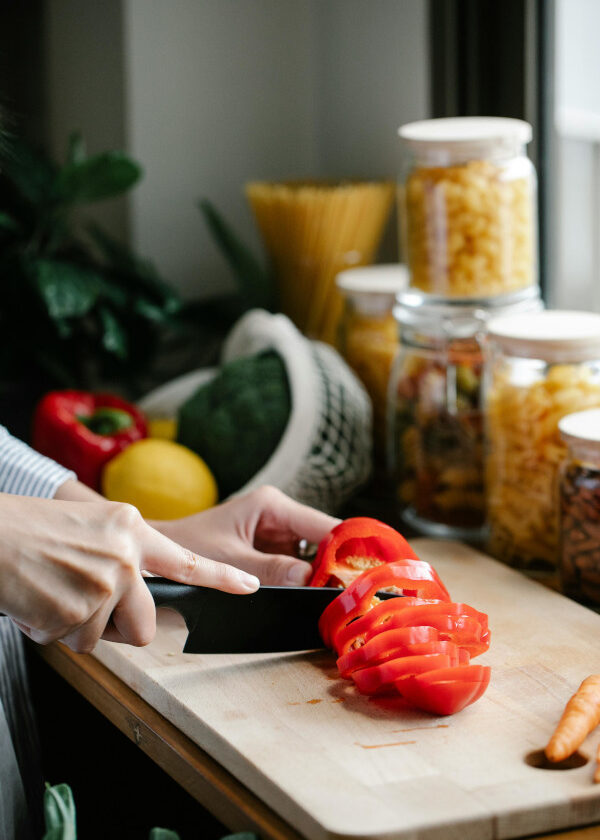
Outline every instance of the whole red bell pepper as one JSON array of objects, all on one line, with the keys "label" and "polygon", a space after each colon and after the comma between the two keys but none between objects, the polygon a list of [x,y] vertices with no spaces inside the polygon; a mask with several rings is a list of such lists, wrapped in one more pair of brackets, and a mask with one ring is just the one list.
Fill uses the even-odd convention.
[{"label": "whole red bell pepper", "polygon": [[55,460],[76,473],[79,480],[95,490],[99,490],[102,470],[107,462],[133,442],[147,437],[147,426],[145,417],[135,406],[117,396],[109,394],[95,394],[72,390],[49,392],[38,404],[34,415],[32,444],[37,451]]}]

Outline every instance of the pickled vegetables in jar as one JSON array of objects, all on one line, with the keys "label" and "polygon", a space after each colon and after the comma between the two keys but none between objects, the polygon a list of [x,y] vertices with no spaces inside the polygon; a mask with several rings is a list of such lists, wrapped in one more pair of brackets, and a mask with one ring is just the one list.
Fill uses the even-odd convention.
[{"label": "pickled vegetables in jar", "polygon": [[394,311],[400,326],[401,346],[392,372],[390,388],[390,470],[394,476],[398,502],[404,522],[426,535],[480,541],[485,520],[483,379],[484,359],[482,344],[488,319],[492,313],[537,311],[542,305],[537,290],[531,288],[521,292],[478,301],[440,298],[412,290],[400,295]]}]

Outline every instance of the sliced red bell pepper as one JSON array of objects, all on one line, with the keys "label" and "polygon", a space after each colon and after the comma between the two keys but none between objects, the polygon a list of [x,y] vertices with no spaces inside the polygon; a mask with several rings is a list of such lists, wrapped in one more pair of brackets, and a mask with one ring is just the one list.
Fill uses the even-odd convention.
[{"label": "sliced red bell pepper", "polygon": [[338,525],[321,541],[313,566],[313,573],[309,586],[340,586],[345,588],[363,572],[369,568],[398,560],[419,560],[407,542],[396,530],[377,520],[366,517],[356,517],[345,520]]},{"label": "sliced red bell pepper", "polygon": [[[418,650],[419,646],[415,646],[416,650],[412,653],[368,668],[359,669],[352,674],[352,678],[361,693],[370,694],[376,694],[392,690],[401,692],[401,681],[417,674],[425,674],[438,670],[465,666],[469,664],[470,660],[468,653],[455,646],[440,649],[436,651],[423,653]],[[432,646],[428,644],[427,649]]]},{"label": "sliced red bell pepper", "polygon": [[339,656],[364,644],[366,640],[366,635],[376,628],[387,629],[386,624],[399,610],[411,606],[427,603],[448,603],[433,599],[429,600],[406,596],[401,599],[387,599],[376,604],[362,616],[356,619],[338,632],[336,636],[336,644],[335,648]]},{"label": "sliced red bell pepper", "polygon": [[353,583],[328,605],[322,614],[319,623],[319,630],[326,645],[339,650],[336,639],[339,632],[354,619],[364,614],[372,607],[375,593],[382,590],[391,591],[406,595],[439,600],[450,600],[450,596],[433,568],[427,562],[415,560],[398,560],[370,569],[363,573]]},{"label": "sliced red bell pepper", "polygon": [[490,682],[491,670],[489,666],[475,665],[465,665],[439,669],[401,679],[395,683],[401,695],[409,702],[419,708],[438,715],[450,715],[461,710],[481,697]]},{"label": "sliced red bell pepper", "polygon": [[[489,685],[490,670],[489,666],[471,666],[470,658],[488,649],[490,638],[487,615],[463,603],[453,603],[442,582],[430,565],[419,560],[399,534],[373,520],[359,518],[337,526],[320,545],[311,585],[347,586],[322,614],[319,627],[323,640],[338,652],[338,667],[343,677],[353,679],[359,691],[368,694],[395,692],[414,705],[436,714],[452,714],[478,699]],[[375,596],[378,591],[392,591],[404,597],[381,600]],[[373,523],[381,528],[379,541],[368,529]]]},{"label": "sliced red bell pepper", "polygon": [[427,606],[416,607],[398,611],[386,623],[366,632],[365,637],[366,643],[383,631],[389,632],[397,628],[417,626],[430,626],[438,630],[440,639],[452,641],[469,652],[471,656],[477,656],[489,648],[489,630],[483,627],[477,619],[460,612],[461,605],[449,603],[447,611],[429,610]]},{"label": "sliced red bell pepper", "polygon": [[[390,631],[375,638],[362,647],[349,652],[337,660],[337,664],[340,674],[344,678],[351,678],[356,671],[392,660],[404,655],[410,655],[440,653],[459,656],[459,651],[464,651],[460,655],[461,662],[470,660],[470,653],[454,642],[441,639],[437,630],[433,628],[422,626]],[[404,635],[409,640],[405,642],[399,641]],[[409,641],[422,638],[426,641]]]},{"label": "sliced red bell pepper", "polygon": [[79,480],[96,490],[100,490],[100,478],[103,467],[112,458],[132,443],[147,436],[147,425],[144,415],[133,405],[117,396],[109,394],[95,394],[79,391],[68,390],[48,393],[38,404],[34,417],[32,442],[35,449],[74,471]]}]

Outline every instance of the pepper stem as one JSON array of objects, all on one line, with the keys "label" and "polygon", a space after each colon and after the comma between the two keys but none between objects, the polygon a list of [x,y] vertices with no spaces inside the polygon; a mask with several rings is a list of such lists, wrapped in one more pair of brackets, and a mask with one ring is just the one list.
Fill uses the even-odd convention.
[{"label": "pepper stem", "polygon": [[133,425],[133,419],[132,415],[121,409],[105,407],[96,409],[91,415],[78,415],[77,419],[94,433],[98,435],[109,436],[125,430],[129,428]]}]

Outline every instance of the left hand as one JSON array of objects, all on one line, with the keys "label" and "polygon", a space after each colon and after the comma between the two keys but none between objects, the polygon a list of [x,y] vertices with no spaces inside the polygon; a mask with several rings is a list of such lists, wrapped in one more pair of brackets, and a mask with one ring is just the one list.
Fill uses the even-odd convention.
[{"label": "left hand", "polygon": [[317,544],[340,520],[293,500],[274,487],[265,486],[202,512],[182,519],[149,523],[163,534],[193,552],[238,567],[258,577],[262,584],[279,585],[305,585],[311,574],[311,564],[294,557],[299,539],[303,538]]}]

